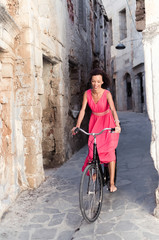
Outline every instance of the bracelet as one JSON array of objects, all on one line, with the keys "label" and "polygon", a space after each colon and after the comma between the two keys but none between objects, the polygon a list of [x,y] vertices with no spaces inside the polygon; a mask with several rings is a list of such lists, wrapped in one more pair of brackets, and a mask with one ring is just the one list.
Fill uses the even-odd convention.
[{"label": "bracelet", "polygon": [[118,122],[120,123],[121,122],[120,121],[118,119],[113,121]]}]

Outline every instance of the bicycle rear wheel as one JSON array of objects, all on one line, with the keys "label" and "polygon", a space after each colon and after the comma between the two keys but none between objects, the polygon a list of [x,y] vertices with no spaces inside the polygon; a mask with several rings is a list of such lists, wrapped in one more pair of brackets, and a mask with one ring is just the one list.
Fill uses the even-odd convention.
[{"label": "bicycle rear wheel", "polygon": [[93,222],[97,219],[100,213],[102,205],[103,195],[103,187],[102,178],[101,174],[99,170],[95,165],[96,164],[89,164],[85,169],[82,176],[80,186],[79,197],[80,209],[83,217],[88,223]]}]

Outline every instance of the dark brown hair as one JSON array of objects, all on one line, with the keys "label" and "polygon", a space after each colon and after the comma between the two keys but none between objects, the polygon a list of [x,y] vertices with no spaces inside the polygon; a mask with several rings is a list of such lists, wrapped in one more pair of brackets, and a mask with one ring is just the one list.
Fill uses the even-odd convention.
[{"label": "dark brown hair", "polygon": [[99,68],[96,68],[92,70],[90,74],[89,83],[89,85],[91,85],[91,81],[92,77],[97,75],[101,75],[104,83],[102,84],[102,88],[107,89],[110,85],[110,80],[105,71]]}]

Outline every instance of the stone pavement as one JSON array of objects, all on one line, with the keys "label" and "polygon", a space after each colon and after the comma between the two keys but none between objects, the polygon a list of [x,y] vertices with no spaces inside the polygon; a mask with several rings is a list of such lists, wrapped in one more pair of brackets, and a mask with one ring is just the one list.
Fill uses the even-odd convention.
[{"label": "stone pavement", "polygon": [[46,181],[37,189],[23,192],[4,216],[0,225],[0,240],[46,240],[50,239],[55,240],[120,240],[159,240],[159,220],[153,216],[153,210],[155,207],[155,192],[158,182],[158,174],[154,168],[152,160],[149,153],[151,133],[150,122],[145,114],[139,114],[131,112],[119,112],[122,128],[118,149],[118,160],[117,183],[118,191],[114,193],[109,193],[104,187],[104,199],[102,209],[100,216],[96,222],[88,225],[82,218],[79,208],[78,192],[81,173],[81,168],[87,152],[87,147],[83,148],[61,167],[56,169],[46,170]]}]

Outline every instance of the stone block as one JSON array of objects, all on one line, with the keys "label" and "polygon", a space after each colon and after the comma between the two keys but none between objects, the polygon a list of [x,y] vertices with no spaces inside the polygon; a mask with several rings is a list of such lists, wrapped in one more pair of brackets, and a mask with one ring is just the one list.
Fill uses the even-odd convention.
[{"label": "stone block", "polygon": [[25,155],[25,160],[26,174],[30,174],[30,175],[43,173],[43,161],[42,154],[38,154],[36,155]]},{"label": "stone block", "polygon": [[10,135],[11,133],[12,125],[11,127],[11,122],[10,117],[11,119],[11,113],[9,104],[4,104],[6,105],[3,105],[2,113],[1,114],[2,118],[3,130],[3,136]]},{"label": "stone block", "polygon": [[[49,239],[53,238],[51,239],[55,238],[57,230],[56,228],[50,228],[52,229],[46,228],[40,228],[42,229],[35,230],[33,234],[32,233],[32,238],[34,239],[38,239],[40,240],[45,239]],[[60,238],[63,239],[65,238]],[[69,239],[68,237],[67,239]]]},{"label": "stone block", "polygon": [[[5,104],[8,103],[8,99],[7,95],[9,95],[5,92],[1,92],[0,98],[0,102],[1,104]],[[0,91],[3,91],[1,89],[1,85],[0,87]]]},{"label": "stone block", "polygon": [[3,91],[10,91],[11,93],[12,89],[12,78],[2,78],[1,82],[0,83],[0,89],[1,93]]},{"label": "stone block", "polygon": [[16,92],[16,105],[19,106],[31,106],[36,104],[36,97],[33,91],[33,89],[29,88],[24,88],[22,89],[18,89]]},{"label": "stone block", "polygon": [[41,38],[42,48],[44,55],[48,57],[50,60],[54,62],[54,61],[56,62],[58,61],[56,60],[61,61],[59,54],[59,52],[57,52],[57,49],[59,49],[59,45],[48,36],[45,32],[47,30],[43,30],[44,32],[45,33],[41,34]]},{"label": "stone block", "polygon": [[44,93],[44,83],[42,77],[38,77],[37,79],[38,89],[38,93],[39,95],[43,95]]},{"label": "stone block", "polygon": [[39,187],[39,186],[45,179],[43,170],[41,170],[41,173],[34,175],[26,174],[28,183],[30,188],[35,188]]},{"label": "stone block", "polygon": [[26,137],[25,140],[24,148],[25,154],[31,155],[36,154],[42,153],[41,140],[42,139],[38,137],[38,135],[37,133],[37,137]]},{"label": "stone block", "polygon": [[43,57],[42,59],[43,55],[42,57],[42,51],[38,48],[34,48],[34,65],[37,67],[42,67],[43,61]]},{"label": "stone block", "polygon": [[53,132],[56,139],[62,139],[62,137],[64,133],[64,129],[61,127],[57,127],[59,128],[54,128]]},{"label": "stone block", "polygon": [[141,20],[136,22],[136,27],[137,31],[141,32],[142,31],[145,29],[145,20]]},{"label": "stone block", "polygon": [[[61,139],[56,139],[56,153],[58,153],[58,154],[63,152],[64,150],[64,145],[65,145],[63,141],[61,140],[63,139],[59,140]],[[61,137],[62,139],[62,136]]]},{"label": "stone block", "polygon": [[47,158],[51,158],[52,156],[52,152],[56,151],[55,150],[55,140],[54,139],[50,140],[52,139],[45,139],[42,143],[43,152],[43,156]]},{"label": "stone block", "polygon": [[15,74],[17,76],[27,76],[29,77],[35,75],[32,63],[32,60],[30,58],[26,59],[21,59],[23,58],[19,57],[16,59],[16,63]]},{"label": "stone block", "polygon": [[34,75],[35,74],[34,71],[34,66],[32,60],[33,59],[28,58],[30,59],[24,59],[24,64],[22,70],[22,71],[24,74],[28,74],[29,76],[29,74]]},{"label": "stone block", "polygon": [[36,137],[38,136],[41,140],[42,138],[42,126],[41,121],[37,120],[30,121],[30,120],[28,121],[23,121],[22,127],[23,133],[24,136],[27,137]]},{"label": "stone block", "polygon": [[[18,79],[20,83],[22,88],[28,88],[32,87],[33,89],[34,85],[34,77],[32,75],[25,74],[17,76],[17,80]],[[20,75],[22,72],[21,70]]]},{"label": "stone block", "polygon": [[75,81],[75,80],[71,82],[71,95],[74,95],[80,93],[80,90],[79,81]]},{"label": "stone block", "polygon": [[20,36],[21,38],[21,42],[25,44],[33,44],[34,38],[33,32],[31,28],[32,27],[25,27],[27,28],[23,28],[23,29]]},{"label": "stone block", "polygon": [[1,75],[3,79],[3,77],[8,78],[12,78],[13,76],[13,67],[10,63],[6,63],[4,64],[3,62],[2,67]]},{"label": "stone block", "polygon": [[23,106],[22,108],[21,106],[20,115],[21,119],[26,120],[41,120],[42,114],[42,110],[40,106]]},{"label": "stone block", "polygon": [[25,43],[21,44],[18,46],[16,52],[17,50],[17,55],[22,57],[22,59],[27,59],[25,60],[30,59],[30,63],[31,62],[32,56],[32,45],[30,44],[23,44]]},{"label": "stone block", "polygon": [[2,153],[5,154],[5,160],[8,165],[7,160],[6,154],[8,157],[11,154],[12,150],[12,144],[11,139],[12,141],[10,134],[10,129],[9,129],[5,127],[3,127],[3,131],[2,146],[3,146]]},{"label": "stone block", "polygon": [[53,91],[53,95],[49,95],[49,101],[52,106],[57,106],[58,108],[63,107],[68,105],[68,99],[65,99],[64,96],[60,95],[54,94],[54,88]]}]

